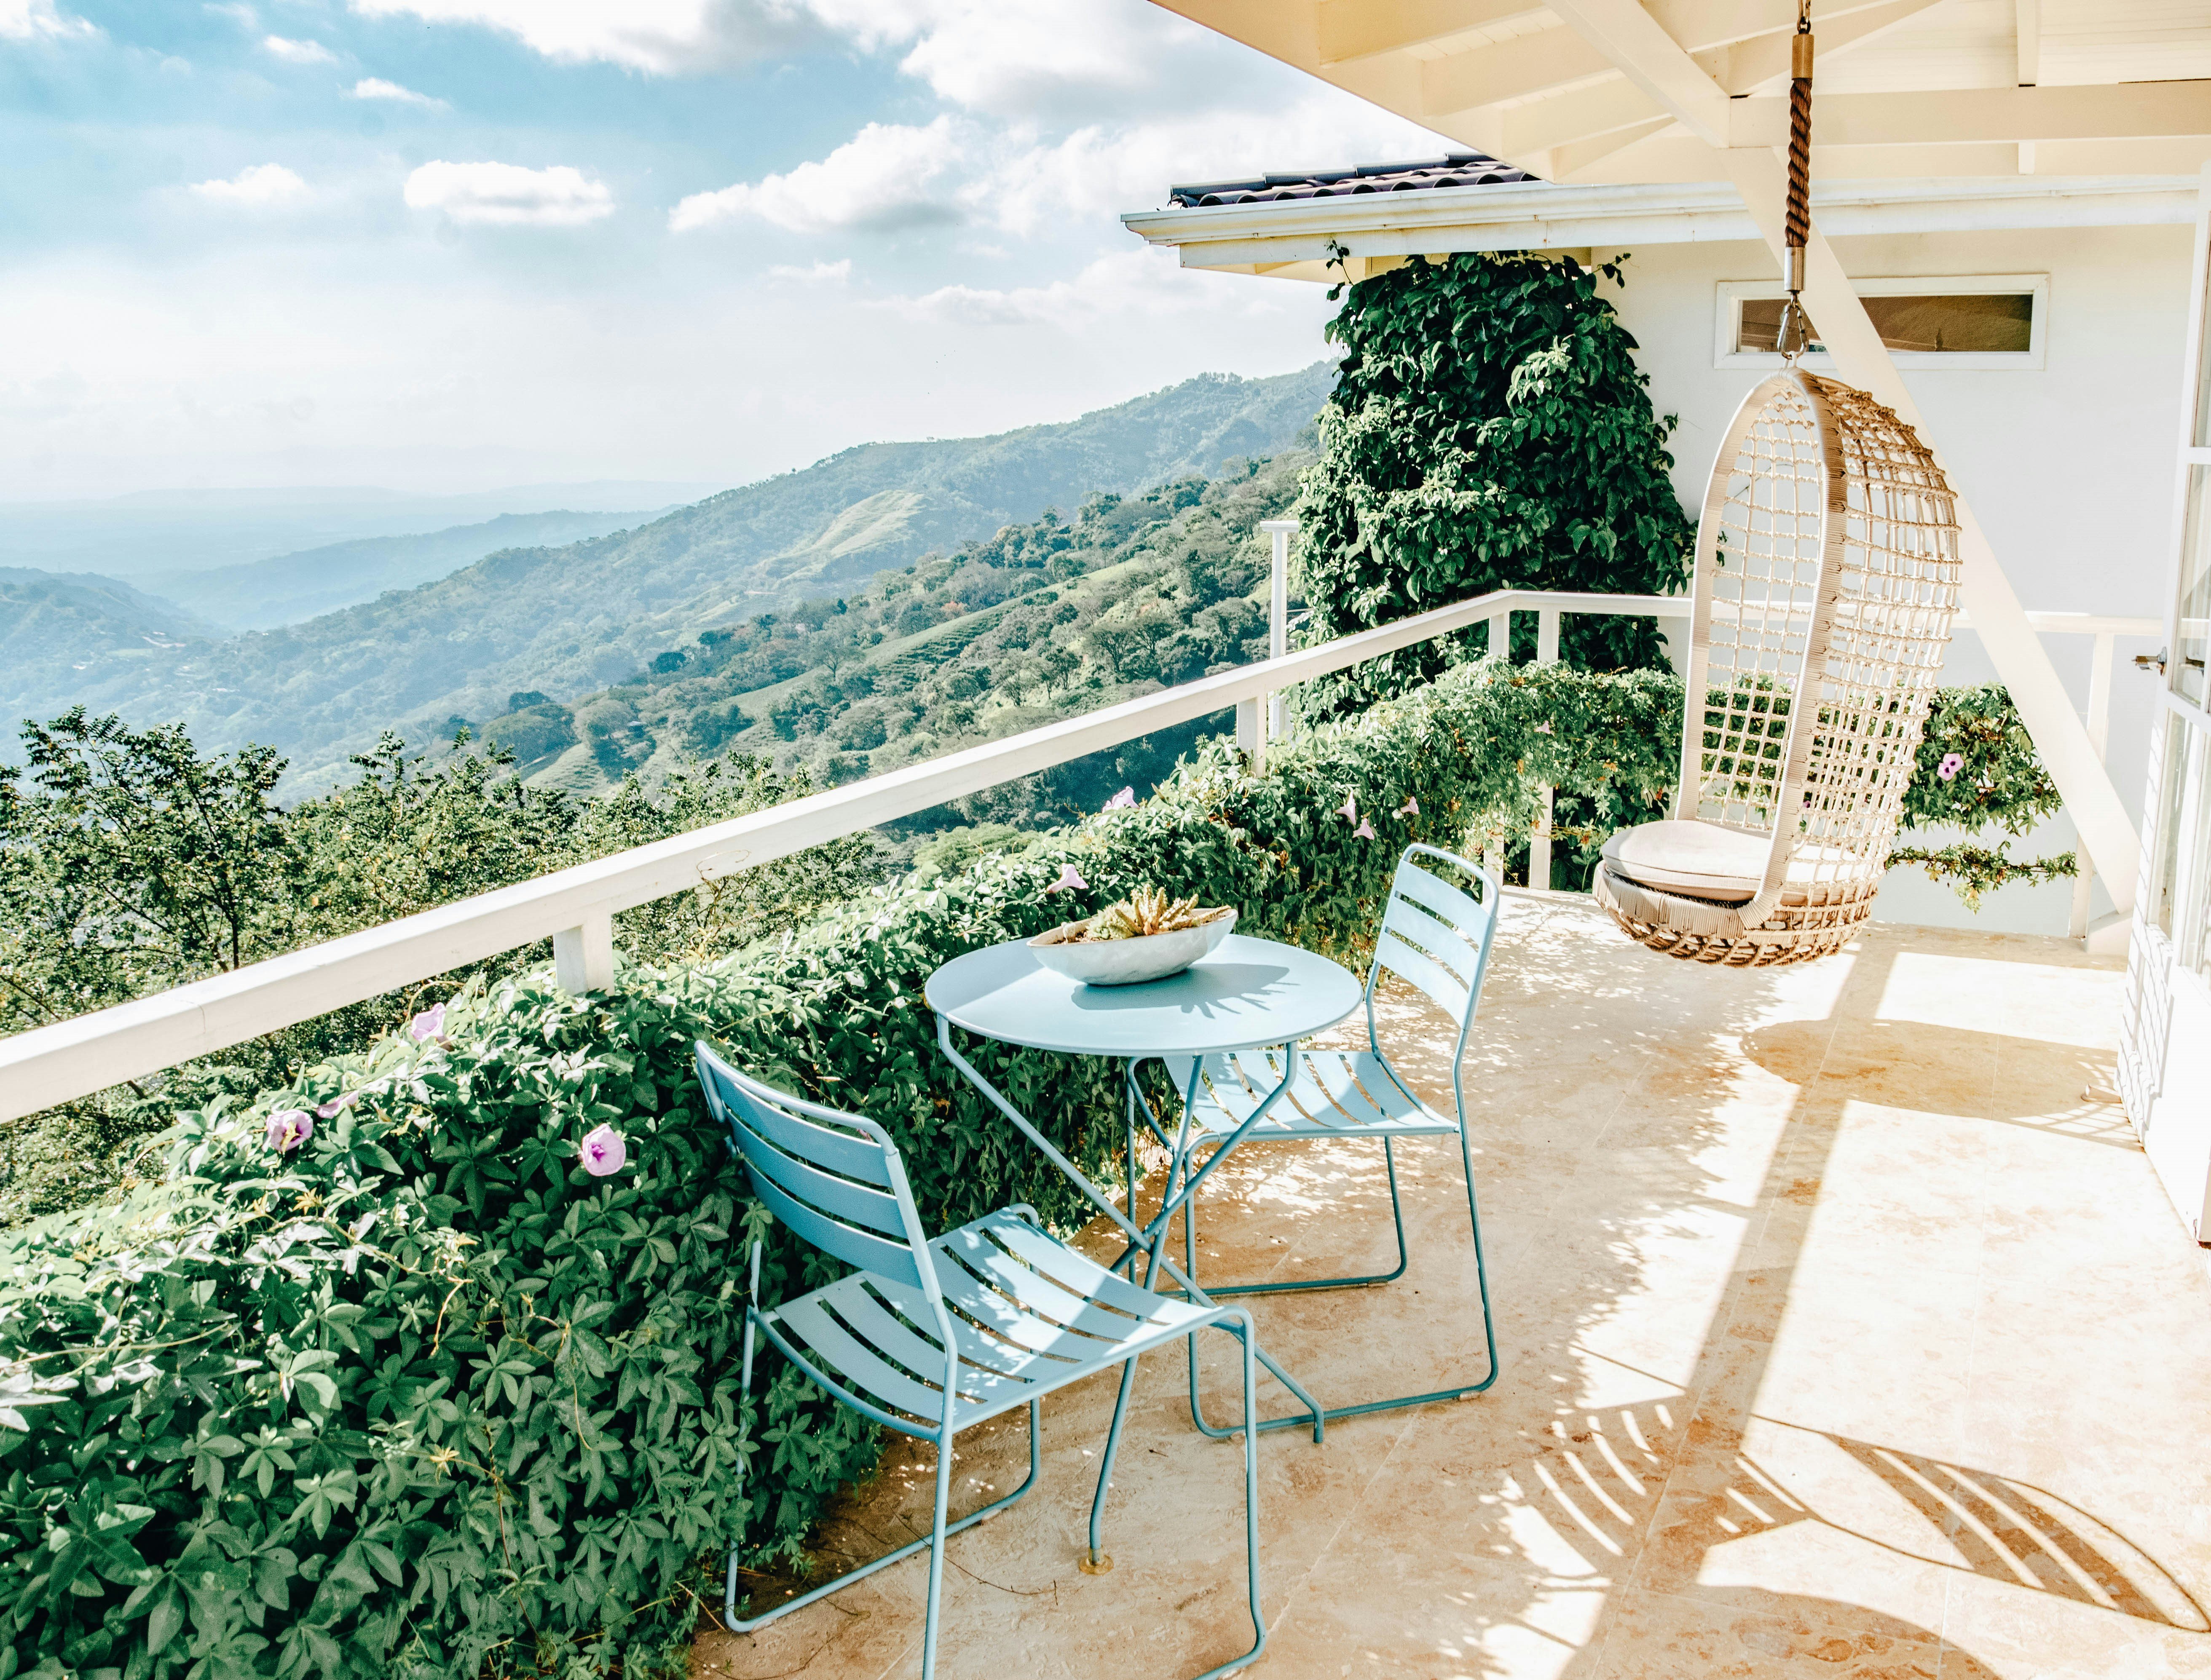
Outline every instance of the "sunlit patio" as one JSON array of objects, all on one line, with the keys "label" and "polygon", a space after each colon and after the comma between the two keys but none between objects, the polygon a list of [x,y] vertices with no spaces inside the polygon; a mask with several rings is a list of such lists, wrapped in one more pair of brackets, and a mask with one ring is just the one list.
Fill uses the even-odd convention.
[{"label": "sunlit patio", "polygon": [[[1306,1677],[2141,1677],[2211,1673],[2211,1474],[2202,1451],[2202,1396],[2211,1390],[2211,1284],[2108,1088],[2120,964],[2063,941],[1875,925],[1844,956],[1790,970],[1721,972],[1633,947],[1583,899],[1511,895],[1469,1059],[1469,1090],[1504,1375],[1482,1397],[1337,1423],[1321,1447],[1294,1430],[1262,1440],[1267,1673]],[[1110,1574],[1077,1571],[1093,1469],[1113,1404],[1110,1372],[1045,1403],[1045,1481],[1034,1496],[948,1544],[942,1671],[988,1677],[1190,1673],[1245,1649],[1239,1454],[1191,1429],[1179,1353],[1144,1363],[1106,1528]],[[1457,1160],[1445,1139],[1402,1149],[1412,1269],[1392,1286],[1254,1302],[1264,1344],[1330,1405],[1478,1377],[1482,1351]],[[1388,1200],[1378,1152],[1278,1145],[1239,1151],[1201,1206],[1201,1282],[1389,1261]],[[919,1556],[745,1638],[709,1633],[695,1647],[699,1677],[869,1677],[910,1670],[923,1629]],[[903,1442],[817,1538],[830,1572],[928,1531],[930,1449]],[[1019,1484],[1027,1461],[1019,1413],[965,1436],[954,1513]],[[1448,1109],[1450,1029],[1422,1005],[1394,1002],[1382,1030],[1427,1096]],[[1215,1417],[1227,1416],[1234,1386],[1221,1355],[1208,1377]]]}]

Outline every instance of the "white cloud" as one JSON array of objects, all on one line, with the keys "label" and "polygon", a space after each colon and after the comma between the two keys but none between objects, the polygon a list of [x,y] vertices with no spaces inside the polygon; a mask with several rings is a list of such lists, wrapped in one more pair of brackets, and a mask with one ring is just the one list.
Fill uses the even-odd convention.
[{"label": "white cloud", "polygon": [[228,17],[243,27],[250,29],[257,26],[257,15],[253,7],[241,0],[208,0],[203,9],[211,14]]},{"label": "white cloud", "polygon": [[101,32],[89,21],[58,12],[51,0],[0,0],[0,39],[20,40],[81,39],[98,36]]},{"label": "white cloud", "polygon": [[251,208],[276,208],[302,202],[312,196],[312,190],[301,177],[284,166],[270,163],[247,166],[233,178],[211,179],[192,184],[189,190],[205,200],[221,204]]},{"label": "white cloud", "polygon": [[583,226],[609,215],[615,207],[609,188],[569,166],[556,166],[541,169],[491,161],[459,163],[437,160],[421,166],[409,176],[403,197],[409,207],[440,210],[453,222],[463,225],[560,227]]},{"label": "white cloud", "polygon": [[512,35],[547,57],[564,62],[603,61],[665,76],[725,68],[792,45],[821,31],[803,0],[350,0],[354,11],[373,17],[408,15],[434,23],[480,27]]},{"label": "white cloud", "polygon": [[311,40],[288,39],[272,33],[264,37],[261,44],[264,50],[284,62],[297,64],[324,64],[336,63],[336,56],[319,43]]},{"label": "white cloud", "polygon": [[844,285],[849,281],[852,265],[850,258],[833,261],[818,261],[808,266],[773,265],[766,271],[772,279],[816,285]]},{"label": "white cloud", "polygon": [[864,43],[872,27],[893,40],[903,13],[915,42],[900,63],[901,70],[924,82],[937,96],[977,113],[1060,122],[1111,114],[1124,119],[1144,110],[1178,110],[1216,91],[1221,57],[1239,51],[1216,35],[1151,4],[1093,0],[1032,0],[1014,7],[988,0],[937,0],[924,8],[883,4],[881,0],[815,0],[826,16],[843,18],[846,31]]},{"label": "white cloud", "polygon": [[385,79],[370,77],[359,80],[348,92],[354,99],[391,101],[436,109],[447,109],[447,101],[424,94]]},{"label": "white cloud", "polygon": [[1215,314],[1265,308],[1275,299],[1245,280],[1179,269],[1171,257],[1148,249],[1119,251],[1093,261],[1071,280],[1059,280],[1045,286],[1001,289],[950,285],[918,297],[889,299],[884,305],[912,319],[939,325],[976,327],[1045,326],[1065,330],[1079,329],[1105,319],[1139,317],[1148,320],[1198,310]]},{"label": "white cloud", "polygon": [[960,220],[961,212],[945,195],[930,188],[961,156],[961,140],[949,117],[941,116],[925,127],[870,124],[823,160],[804,163],[785,173],[684,197],[669,215],[669,227],[681,233],[752,214],[792,232],[815,233],[837,229],[884,231]]},{"label": "white cloud", "polygon": [[1173,107],[1207,91],[1221,60],[1245,51],[1142,0],[349,0],[354,10],[372,16],[409,15],[437,23],[488,28],[513,36],[546,57],[566,62],[597,60],[668,76],[720,69],[826,36],[840,37],[867,51],[905,49],[901,69],[924,82],[942,98],[971,110],[1003,116],[1069,117]]},{"label": "white cloud", "polygon": [[1254,178],[1265,172],[1439,155],[1455,143],[1334,89],[1317,89],[1261,112],[1220,106],[1130,125],[1090,124],[1055,141],[1027,142],[1009,136],[994,152],[988,170],[969,183],[963,194],[979,218],[1026,238],[1073,219],[1100,219],[1127,209],[1164,204],[1170,184],[1183,182]]}]

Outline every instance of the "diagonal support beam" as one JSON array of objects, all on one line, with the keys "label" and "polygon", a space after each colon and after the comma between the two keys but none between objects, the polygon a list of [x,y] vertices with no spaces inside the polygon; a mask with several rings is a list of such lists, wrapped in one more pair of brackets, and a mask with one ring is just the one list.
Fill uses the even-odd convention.
[{"label": "diagonal support beam", "polygon": [[[1961,493],[1956,499],[1964,564],[1964,601],[1973,626],[2008,691],[2115,906],[2123,916],[2131,912],[2138,887],[2140,840],[2080,714],[2076,712],[1975,515]],[[1842,378],[1866,390],[1916,427],[1941,459],[1939,443],[1928,436],[1916,403],[1841,264],[1815,224],[1808,249],[1805,305]],[[1778,154],[1762,148],[1729,151],[1723,160],[1777,259],[1784,250],[1784,172]]]},{"label": "diagonal support beam", "polygon": [[1728,144],[1729,98],[1637,0],[1553,0],[1552,9],[1639,89],[1664,107],[1700,139],[1717,148]]}]

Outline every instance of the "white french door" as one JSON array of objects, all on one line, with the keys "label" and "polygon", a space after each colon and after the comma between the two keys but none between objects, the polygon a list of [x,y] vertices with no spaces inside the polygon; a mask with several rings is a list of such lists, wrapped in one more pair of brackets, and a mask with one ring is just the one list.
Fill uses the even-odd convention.
[{"label": "white french door", "polygon": [[2174,556],[2161,699],[2150,757],[2143,871],[2132,932],[2119,1063],[2120,1096],[2153,1164],[2198,1242],[2211,1241],[2211,690],[2207,690],[2206,652],[2211,652],[2211,319],[2207,319],[2207,293],[2211,291],[2211,167],[2207,167],[2199,198],[2174,523]]}]

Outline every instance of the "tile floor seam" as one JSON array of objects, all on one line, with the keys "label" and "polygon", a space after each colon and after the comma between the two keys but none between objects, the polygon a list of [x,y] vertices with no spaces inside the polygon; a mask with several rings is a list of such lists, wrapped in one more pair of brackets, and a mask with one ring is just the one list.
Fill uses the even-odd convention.
[{"label": "tile floor seam", "polygon": [[1322,1544],[1314,1550],[1312,1560],[1287,1594],[1282,1609],[1269,1621],[1268,1633],[1270,1644],[1287,1624],[1300,1600],[1301,1590],[1319,1569],[1343,1533],[1364,1508],[1374,1487],[1422,1421],[1416,1412],[1408,1419],[1366,1481]]}]

